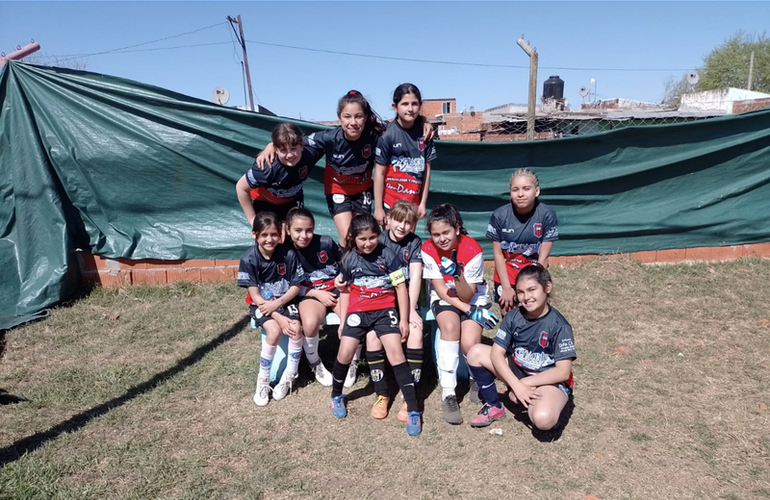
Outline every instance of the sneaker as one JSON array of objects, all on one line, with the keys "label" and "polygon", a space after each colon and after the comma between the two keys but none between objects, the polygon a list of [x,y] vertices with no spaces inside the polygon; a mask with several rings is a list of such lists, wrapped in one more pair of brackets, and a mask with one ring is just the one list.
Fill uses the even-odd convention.
[{"label": "sneaker", "polygon": [[406,427],[408,435],[412,436],[416,436],[420,434],[422,429],[420,412],[415,411],[413,412],[408,412],[408,416],[407,423]]},{"label": "sneaker", "polygon": [[505,418],[505,412],[504,408],[498,408],[485,403],[484,405],[475,417],[471,420],[470,425],[477,428],[489,426],[492,422]]},{"label": "sneaker", "polygon": [[474,379],[471,379],[470,381],[469,398],[470,402],[477,404],[482,402],[482,398],[481,398],[478,385]]},{"label": "sneaker", "polygon": [[357,378],[357,366],[358,364],[356,360],[350,364],[346,377],[344,381],[344,388],[348,388],[352,387],[355,383]]},{"label": "sneaker", "polygon": [[323,386],[330,387],[333,383],[333,378],[331,374],[325,367],[320,360],[315,366],[310,366],[313,372],[317,381]]},{"label": "sneaker", "polygon": [[338,396],[331,398],[331,403],[332,413],[335,417],[340,418],[344,418],[347,414],[347,410],[345,404],[345,396],[346,395],[342,394]]},{"label": "sneaker", "polygon": [[384,396],[378,396],[376,401],[373,406],[371,410],[371,416],[376,419],[380,420],[386,418],[388,414],[388,405],[389,399]]},{"label": "sneaker", "polygon": [[408,420],[408,411],[406,402],[403,402],[403,403],[397,415],[397,419],[402,422],[406,423]]},{"label": "sneaker", "polygon": [[460,410],[456,395],[451,395],[442,400],[442,410],[444,418],[446,422],[455,425],[462,424],[463,420]]},{"label": "sneaker", "polygon": [[280,400],[284,398],[291,393],[293,383],[297,377],[296,374],[289,376],[285,370],[282,376],[278,383],[273,390],[273,398],[276,400]]},{"label": "sneaker", "polygon": [[254,402],[257,406],[265,406],[268,404],[270,388],[270,382],[269,378],[258,378],[257,382],[256,391],[253,398]]}]

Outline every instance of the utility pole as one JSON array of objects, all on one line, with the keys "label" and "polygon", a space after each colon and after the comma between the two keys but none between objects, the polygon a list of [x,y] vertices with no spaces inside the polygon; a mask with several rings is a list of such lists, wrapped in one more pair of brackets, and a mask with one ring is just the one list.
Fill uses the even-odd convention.
[{"label": "utility pole", "polygon": [[538,56],[537,52],[521,37],[517,40],[517,44],[525,51],[530,58],[529,92],[528,99],[527,134],[527,140],[530,141],[534,140],[535,134],[535,116],[537,76]]},{"label": "utility pole", "polygon": [[240,36],[239,41],[242,47],[248,90],[248,94],[251,112],[255,111],[250,73],[245,40],[242,23],[240,14],[238,15],[236,20],[227,15],[227,20],[232,24],[236,23],[238,24]]},{"label": "utility pole", "polygon": [[747,90],[751,91],[752,85],[753,68],[754,62],[754,51],[751,51],[750,57],[750,61],[748,79],[748,85]]}]

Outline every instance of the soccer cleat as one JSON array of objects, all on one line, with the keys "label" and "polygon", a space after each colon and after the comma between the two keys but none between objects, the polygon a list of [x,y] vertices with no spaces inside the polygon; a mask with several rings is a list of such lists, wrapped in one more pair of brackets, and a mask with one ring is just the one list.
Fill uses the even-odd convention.
[{"label": "soccer cleat", "polygon": [[253,398],[254,402],[257,406],[265,406],[268,404],[270,388],[270,382],[269,378],[258,378],[257,382],[256,391]]},{"label": "soccer cleat", "polygon": [[344,418],[347,414],[347,410],[345,404],[345,395],[341,393],[341,395],[331,398],[331,405],[332,413],[335,417],[340,418]]},{"label": "soccer cleat", "polygon": [[474,379],[471,379],[470,384],[469,394],[469,398],[470,402],[477,404],[482,402],[482,398],[481,398],[478,385]]},{"label": "soccer cleat", "polygon": [[280,400],[284,398],[291,393],[293,383],[297,377],[296,373],[292,376],[288,376],[285,370],[278,383],[273,390],[273,398],[276,400]]},{"label": "soccer cleat", "polygon": [[451,395],[442,400],[442,410],[444,418],[446,422],[455,425],[462,424],[463,421],[456,395]]},{"label": "soccer cleat", "polygon": [[397,419],[402,422],[406,423],[408,420],[408,414],[407,405],[404,401],[397,415]]},{"label": "soccer cleat", "polygon": [[313,372],[317,381],[322,385],[328,387],[333,384],[333,378],[331,374],[325,367],[320,360],[315,366],[310,366]]},{"label": "soccer cleat", "polygon": [[357,378],[357,365],[358,365],[357,361],[353,361],[350,365],[344,382],[344,388],[348,388],[352,387],[355,383]]},{"label": "soccer cleat", "polygon": [[408,412],[408,416],[407,423],[406,427],[408,435],[412,436],[416,436],[420,434],[422,429],[420,412],[415,411],[413,412]]},{"label": "soccer cleat", "polygon": [[388,414],[388,405],[389,399],[384,396],[378,396],[376,401],[373,406],[371,410],[371,416],[376,419],[380,420],[386,418]]},{"label": "soccer cleat", "polygon": [[477,416],[472,419],[470,423],[471,427],[476,427],[476,428],[489,426],[492,422],[505,418],[505,412],[504,408],[498,408],[485,403],[484,405],[478,413]]}]

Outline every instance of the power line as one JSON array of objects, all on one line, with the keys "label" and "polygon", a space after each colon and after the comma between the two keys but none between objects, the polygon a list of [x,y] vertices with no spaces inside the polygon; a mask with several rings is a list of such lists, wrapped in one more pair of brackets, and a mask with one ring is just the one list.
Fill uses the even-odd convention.
[{"label": "power line", "polygon": [[[487,67],[499,68],[528,69],[530,66],[522,65],[514,65],[482,63],[420,59],[378,55],[329,50],[265,42],[248,40],[245,42],[261,45],[315,52],[366,58],[425,63],[464,66]],[[539,66],[543,69],[556,70],[587,71],[619,71],[630,72],[653,71],[690,71],[691,68],[684,69],[678,68],[590,68],[551,66]]]}]

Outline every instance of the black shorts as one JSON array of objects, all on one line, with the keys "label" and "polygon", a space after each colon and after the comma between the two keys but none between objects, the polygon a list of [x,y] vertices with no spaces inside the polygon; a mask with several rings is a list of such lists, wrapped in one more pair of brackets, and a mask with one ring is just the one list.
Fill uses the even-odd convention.
[{"label": "black shorts", "polygon": [[370,189],[357,194],[351,195],[347,195],[339,193],[331,194],[326,194],[327,205],[330,215],[333,217],[341,213],[350,212],[355,213],[371,213],[372,202],[373,198],[373,191]]},{"label": "black shorts", "polygon": [[[511,370],[518,379],[521,379],[530,376],[530,375],[526,373],[515,363],[512,355],[507,356],[509,366]],[[558,388],[569,400],[572,390],[565,382],[562,382],[552,385]]]},{"label": "black shorts", "polygon": [[[460,318],[461,322],[468,320],[473,321],[468,315],[452,306],[448,305],[440,304],[440,300],[436,300],[431,303],[431,311],[433,312],[434,318],[438,319],[438,314],[444,311],[451,311],[456,313]],[[489,310],[492,306],[488,304],[483,306],[477,306]]]},{"label": "black shorts", "polygon": [[[280,314],[290,319],[299,321],[299,313],[297,305],[294,301],[292,301],[278,308],[275,312]],[[251,305],[249,310],[251,318],[253,319],[255,327],[260,328],[269,320],[273,319],[272,317],[263,315],[259,310],[256,305]]]},{"label": "black shorts", "polygon": [[378,338],[384,335],[392,334],[396,334],[400,335],[398,311],[394,308],[388,308],[380,310],[348,313],[347,314],[341,335],[354,338],[362,342],[368,332],[374,330]]},{"label": "black shorts", "polygon": [[298,199],[296,201],[280,205],[274,204],[260,200],[252,200],[252,203],[255,213],[266,212],[271,212],[275,213],[280,221],[285,221],[288,212],[293,208],[298,207],[300,208],[304,206],[303,199]]},{"label": "black shorts", "polygon": [[[312,300],[320,302],[316,297],[314,297],[304,295],[304,296],[300,297],[298,301],[298,302],[302,302],[308,300]],[[340,291],[336,288],[331,288],[333,289],[326,290],[336,297],[339,298],[340,294]],[[332,307],[327,307],[327,314],[334,312]]]},{"label": "black shorts", "polygon": [[[499,304],[501,299],[502,291],[502,287],[501,283],[495,281],[493,284],[493,298],[494,302]],[[518,303],[518,301],[514,288],[514,303]]]}]

